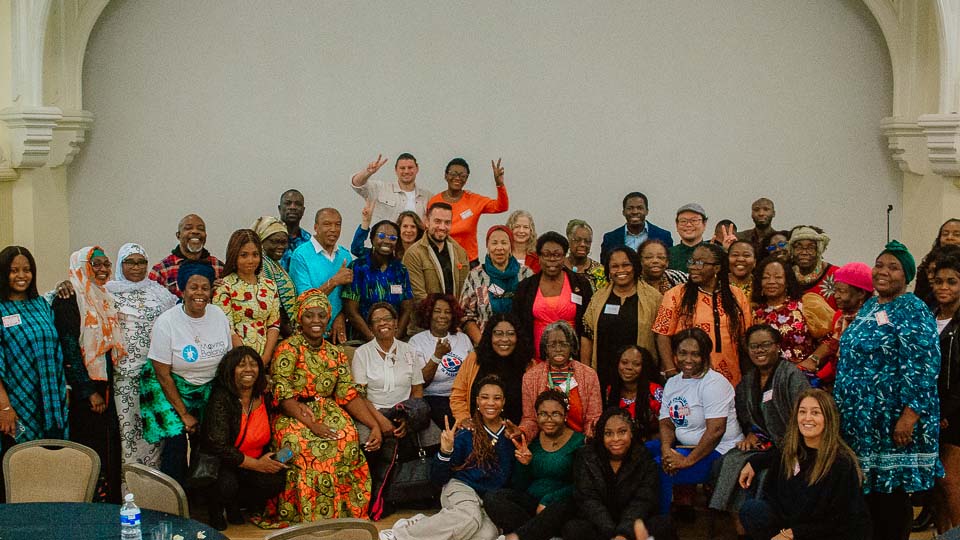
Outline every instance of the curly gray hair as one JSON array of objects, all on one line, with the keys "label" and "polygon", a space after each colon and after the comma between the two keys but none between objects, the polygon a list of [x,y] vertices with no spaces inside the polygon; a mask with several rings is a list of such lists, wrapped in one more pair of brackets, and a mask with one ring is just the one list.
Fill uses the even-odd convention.
[{"label": "curly gray hair", "polygon": [[559,320],[548,325],[542,332],[540,342],[540,358],[546,362],[549,357],[547,343],[547,337],[555,331],[561,331],[564,335],[566,340],[570,346],[570,358],[576,358],[579,354],[579,341],[575,331],[567,321],[563,320]]}]

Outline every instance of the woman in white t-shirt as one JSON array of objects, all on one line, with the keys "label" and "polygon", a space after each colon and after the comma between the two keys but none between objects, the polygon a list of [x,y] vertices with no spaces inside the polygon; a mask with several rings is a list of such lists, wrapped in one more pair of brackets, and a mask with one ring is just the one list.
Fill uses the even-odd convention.
[{"label": "woman in white t-shirt", "polygon": [[205,407],[218,366],[224,354],[232,348],[232,332],[230,322],[219,308],[209,305],[215,273],[213,267],[208,264],[189,261],[179,265],[177,281],[182,294],[182,304],[165,312],[158,317],[153,327],[148,358],[141,380],[141,408],[144,426],[144,439],[151,443],[163,442],[160,470],[182,483],[185,475],[187,452],[187,438],[198,432],[201,414]]},{"label": "woman in white t-shirt", "polygon": [[743,437],[737,420],[734,401],[734,389],[724,376],[710,368],[712,342],[708,334],[699,328],[688,328],[672,336],[671,341],[675,364],[681,372],[666,381],[660,413],[660,441],[652,441],[646,445],[661,466],[660,481],[660,510],[662,514],[669,513],[674,485],[704,483],[709,477],[713,462],[735,446]]},{"label": "woman in white t-shirt", "polygon": [[459,304],[452,295],[434,293],[427,296],[418,306],[418,321],[429,321],[429,329],[419,333],[409,339],[409,344],[417,350],[419,365],[424,382],[424,399],[430,407],[431,418],[438,426],[442,425],[446,416],[452,417],[449,400],[455,378],[468,354],[473,351],[472,343],[466,333],[458,331],[463,314]]}]

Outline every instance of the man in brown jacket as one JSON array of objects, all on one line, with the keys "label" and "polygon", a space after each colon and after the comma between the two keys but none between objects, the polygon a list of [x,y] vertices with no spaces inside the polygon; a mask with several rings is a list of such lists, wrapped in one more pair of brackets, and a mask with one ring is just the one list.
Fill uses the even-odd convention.
[{"label": "man in brown jacket", "polygon": [[426,234],[406,251],[402,262],[408,269],[414,300],[418,302],[431,293],[451,294],[458,298],[470,269],[468,256],[465,250],[448,235],[452,221],[452,207],[446,202],[437,202],[426,211]]}]

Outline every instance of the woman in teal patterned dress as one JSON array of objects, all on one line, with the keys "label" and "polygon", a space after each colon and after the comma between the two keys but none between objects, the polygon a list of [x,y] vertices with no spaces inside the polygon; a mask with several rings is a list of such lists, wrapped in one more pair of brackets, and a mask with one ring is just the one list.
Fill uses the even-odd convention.
[{"label": "woman in teal patterned dress", "polygon": [[939,401],[937,389],[937,377],[940,367],[940,355],[936,323],[927,306],[913,294],[906,292],[906,286],[916,274],[915,262],[905,247],[897,241],[891,241],[877,258],[872,273],[877,296],[867,301],[841,338],[835,395],[841,414],[841,428],[843,437],[856,453],[864,473],[864,486],[874,525],[874,539],[906,540],[909,536],[913,516],[908,494],[933,488],[935,478],[944,474],[938,455],[939,425]]}]

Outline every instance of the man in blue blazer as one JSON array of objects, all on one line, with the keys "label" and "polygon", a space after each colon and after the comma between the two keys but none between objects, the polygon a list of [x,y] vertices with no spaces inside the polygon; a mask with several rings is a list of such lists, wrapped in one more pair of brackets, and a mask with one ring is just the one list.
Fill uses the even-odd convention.
[{"label": "man in blue blazer", "polygon": [[624,198],[622,204],[622,213],[626,221],[624,226],[604,234],[601,247],[601,262],[605,265],[609,251],[617,247],[625,245],[637,250],[642,243],[649,239],[659,240],[669,248],[673,245],[672,236],[670,232],[646,221],[646,217],[648,213],[648,201],[646,196],[639,192],[630,192]]}]

